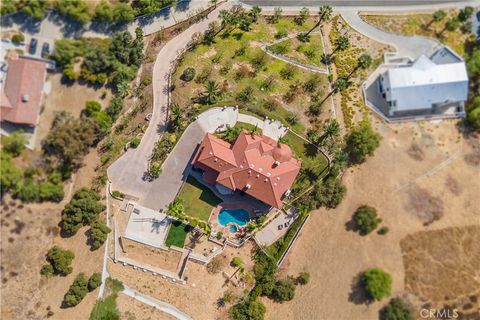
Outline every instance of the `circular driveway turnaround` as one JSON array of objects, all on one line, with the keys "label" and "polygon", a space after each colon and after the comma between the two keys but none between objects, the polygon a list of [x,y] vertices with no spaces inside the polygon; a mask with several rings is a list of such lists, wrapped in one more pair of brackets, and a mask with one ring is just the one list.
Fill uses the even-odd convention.
[{"label": "circular driveway turnaround", "polygon": [[461,0],[454,1],[450,0],[405,0],[401,1],[395,0],[331,0],[327,1],[307,0],[239,0],[243,3],[249,5],[268,6],[295,7],[310,6],[317,7],[321,5],[342,6],[356,7],[359,6],[386,6],[384,7],[393,6],[405,6],[426,5],[443,4],[465,2]]}]

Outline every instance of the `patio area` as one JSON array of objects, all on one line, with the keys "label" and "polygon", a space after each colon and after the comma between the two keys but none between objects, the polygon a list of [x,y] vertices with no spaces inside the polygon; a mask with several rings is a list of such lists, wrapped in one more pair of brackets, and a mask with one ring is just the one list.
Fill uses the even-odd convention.
[{"label": "patio area", "polygon": [[136,204],[133,208],[128,221],[124,237],[128,239],[158,248],[163,248],[165,239],[168,232],[169,227],[171,223],[171,219],[164,214],[154,210]]}]

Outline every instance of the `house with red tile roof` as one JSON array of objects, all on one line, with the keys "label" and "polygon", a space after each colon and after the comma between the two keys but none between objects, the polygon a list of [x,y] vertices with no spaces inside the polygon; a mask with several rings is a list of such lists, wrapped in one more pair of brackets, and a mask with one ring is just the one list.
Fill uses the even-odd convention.
[{"label": "house with red tile roof", "polygon": [[204,172],[203,177],[204,181],[214,185],[218,184],[233,190],[240,190],[253,197],[271,206],[278,208],[282,207],[284,198],[288,195],[292,185],[301,168],[301,161],[293,157],[290,147],[285,144],[281,144],[271,138],[250,133],[243,130],[233,145],[226,142],[207,132],[192,161],[193,167]]},{"label": "house with red tile roof", "polygon": [[16,124],[27,125],[32,127],[36,126],[38,122],[41,105],[43,89],[46,76],[46,64],[45,62],[24,58],[17,58],[9,61],[5,82],[1,89],[0,98],[0,120]]}]

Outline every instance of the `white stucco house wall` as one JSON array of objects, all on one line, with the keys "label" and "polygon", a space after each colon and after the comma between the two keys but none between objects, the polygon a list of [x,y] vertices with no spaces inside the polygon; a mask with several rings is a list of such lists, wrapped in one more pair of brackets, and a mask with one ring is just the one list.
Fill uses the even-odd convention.
[{"label": "white stucco house wall", "polygon": [[378,91],[385,100],[387,107],[387,116],[396,116],[416,114],[425,114],[440,113],[449,108],[455,108],[455,114],[464,114],[464,103],[468,97],[468,76],[464,60],[452,50],[445,46],[438,50],[430,57],[423,55],[411,63],[395,66],[380,74],[378,81]]}]

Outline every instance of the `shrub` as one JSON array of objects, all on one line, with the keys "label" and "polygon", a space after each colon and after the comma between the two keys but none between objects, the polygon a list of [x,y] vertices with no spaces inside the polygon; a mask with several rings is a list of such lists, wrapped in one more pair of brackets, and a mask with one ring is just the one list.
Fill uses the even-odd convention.
[{"label": "shrub", "polygon": [[64,302],[67,306],[72,307],[77,305],[81,302],[88,292],[88,283],[84,273],[79,273],[65,295]]},{"label": "shrub", "polygon": [[305,285],[309,282],[310,278],[310,274],[307,272],[301,272],[297,278],[297,283],[302,284],[300,285]]},{"label": "shrub", "polygon": [[287,64],[284,68],[280,70],[280,75],[284,80],[288,80],[292,79],[295,75],[295,68],[289,64]]},{"label": "shrub", "polygon": [[376,300],[380,300],[390,295],[391,289],[392,279],[390,275],[384,271],[380,269],[376,268],[372,268],[367,270],[363,272],[361,277],[363,285],[366,291],[370,296],[372,298]]},{"label": "shrub", "polygon": [[12,163],[10,155],[2,151],[0,154],[0,188],[2,193],[9,190],[15,190],[19,184],[22,179],[22,171],[19,169]]},{"label": "shrub", "polygon": [[[90,315],[90,320],[120,320],[120,314],[117,305],[116,301],[117,295],[114,294],[100,300],[97,300],[93,309]],[[130,320],[131,318],[126,317]]]},{"label": "shrub", "polygon": [[380,235],[384,235],[388,233],[389,232],[389,228],[386,226],[385,226],[381,228],[376,232]]},{"label": "shrub", "polygon": [[121,192],[117,190],[113,190],[115,191],[112,191],[112,196],[120,198],[123,198],[124,196],[125,195]]},{"label": "shrub", "polygon": [[317,74],[312,74],[303,85],[303,90],[308,93],[314,93],[318,87],[318,86],[320,82],[320,76]]},{"label": "shrub", "polygon": [[279,29],[275,35],[275,38],[278,39],[280,39],[286,37],[288,34],[287,30],[283,29]]},{"label": "shrub", "polygon": [[216,238],[217,240],[221,240],[222,239],[224,235],[223,232],[220,231],[216,233]]},{"label": "shrub", "polygon": [[19,33],[18,34],[14,34],[11,38],[12,43],[16,44],[17,45],[18,45],[23,42],[24,42],[24,38],[25,39],[23,34]]},{"label": "shrub", "polygon": [[135,136],[130,142],[129,146],[132,148],[137,148],[140,143],[141,139],[139,138],[141,137]]},{"label": "shrub", "polygon": [[238,49],[236,49],[234,53],[234,57],[236,57],[243,56],[246,52],[247,46],[244,42]]},{"label": "shrub", "polygon": [[53,269],[55,274],[67,275],[71,273],[72,269],[71,264],[75,256],[73,252],[69,250],[64,250],[59,247],[55,245],[48,251],[47,255],[47,259],[50,263]]},{"label": "shrub", "polygon": [[95,290],[96,288],[100,286],[102,282],[100,273],[93,273],[91,277],[88,280],[88,290],[91,291]]},{"label": "shrub", "polygon": [[162,171],[161,166],[161,164],[157,162],[155,162],[151,164],[149,174],[154,178],[158,178],[160,175]]},{"label": "shrub", "polygon": [[269,96],[263,100],[263,104],[264,108],[270,111],[275,111],[279,106],[279,102],[273,97]]},{"label": "shrub", "polygon": [[210,66],[206,66],[208,67],[203,68],[200,74],[196,76],[195,81],[196,83],[203,84],[209,79],[212,72],[212,68]]},{"label": "shrub", "polygon": [[92,249],[96,250],[97,249],[102,246],[111,230],[106,224],[103,220],[95,220],[91,225],[91,241]]},{"label": "shrub", "polygon": [[251,86],[247,86],[240,92],[239,93],[236,98],[240,101],[245,103],[248,102],[252,101],[253,97],[253,89]]},{"label": "shrub", "polygon": [[54,270],[51,264],[46,264],[44,265],[43,265],[40,271],[40,274],[47,277],[52,275],[54,274]]},{"label": "shrub", "polygon": [[286,280],[282,280],[276,281],[274,286],[269,297],[274,300],[274,301],[279,302],[289,301],[293,299],[295,294],[295,286],[292,280],[290,279],[284,279]]},{"label": "shrub", "polygon": [[227,75],[232,68],[232,63],[230,60],[226,62],[219,71],[220,74],[223,75]]},{"label": "shrub", "polygon": [[122,281],[119,280],[114,278],[108,277],[106,280],[105,284],[108,289],[113,293],[111,294],[115,294],[124,290],[124,286],[122,282]]},{"label": "shrub", "polygon": [[243,266],[243,264],[244,264],[242,259],[241,258],[237,256],[238,257],[234,257],[231,261],[230,265],[235,268],[237,268]]},{"label": "shrub", "polygon": [[196,72],[194,68],[190,67],[187,67],[183,72],[180,78],[184,81],[188,82],[194,79],[196,74]]},{"label": "shrub", "polygon": [[265,51],[260,51],[251,61],[252,65],[255,69],[255,70],[259,70],[263,68],[266,65],[267,61],[267,53],[263,52]]},{"label": "shrub", "polygon": [[95,113],[100,111],[102,106],[101,105],[99,102],[95,101],[88,101],[86,102],[85,115],[89,117],[94,115]]},{"label": "shrub", "polygon": [[378,217],[376,209],[367,205],[362,205],[355,211],[354,218],[357,227],[362,235],[365,235],[370,233],[377,228],[378,225],[382,220]]},{"label": "shrub", "polygon": [[236,80],[248,77],[252,75],[252,73],[250,69],[247,65],[243,64],[241,64],[237,70],[235,74],[235,78],[238,79]]},{"label": "shrub", "polygon": [[51,182],[47,181],[48,182],[43,182],[39,184],[38,183],[39,199],[41,201],[49,201],[58,202],[62,201],[64,197],[64,193],[63,186],[60,182],[55,184]]},{"label": "shrub", "polygon": [[413,318],[409,309],[403,302],[400,298],[393,298],[385,307],[381,309],[380,314],[380,320],[412,320]]},{"label": "shrub", "polygon": [[25,148],[25,144],[27,143],[27,139],[22,130],[19,131],[15,131],[9,135],[2,138],[3,150],[10,154],[14,157],[19,156],[21,153]]},{"label": "shrub", "polygon": [[285,41],[271,46],[270,45],[269,50],[276,54],[285,54],[291,50],[290,45],[288,41]]}]

